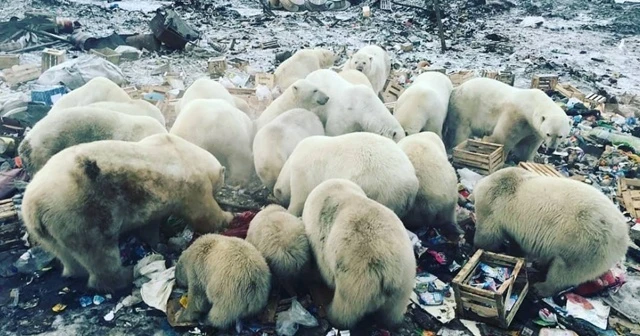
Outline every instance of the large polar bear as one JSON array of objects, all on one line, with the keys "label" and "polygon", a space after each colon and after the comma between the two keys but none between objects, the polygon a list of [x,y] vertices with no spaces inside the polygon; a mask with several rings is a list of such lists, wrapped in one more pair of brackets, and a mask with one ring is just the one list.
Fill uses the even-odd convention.
[{"label": "large polar bear", "polygon": [[339,77],[340,76],[344,79],[350,83],[355,85],[360,84],[365,85],[369,87],[373,90],[373,87],[370,81],[366,75],[359,71],[354,69],[349,69],[351,70],[344,70],[339,73]]},{"label": "large polar bear", "polygon": [[282,281],[289,281],[297,279],[308,265],[311,259],[309,244],[305,231],[304,225],[300,218],[294,216],[288,213],[285,208],[275,204],[271,204],[262,209],[253,219],[248,230],[246,240],[257,248],[265,258],[274,276],[278,278]]},{"label": "large polar bear", "polygon": [[138,141],[150,135],[167,133],[166,129],[156,120],[147,116],[136,116],[88,106],[84,107],[67,108],[59,113],[48,115],[35,124],[18,147],[18,152],[28,172],[32,177],[55,154],[66,148],[79,144],[102,140]]},{"label": "large polar bear", "polygon": [[324,106],[319,107],[315,110],[325,125],[325,135],[335,136],[355,132],[369,132],[379,134],[392,139],[397,142],[405,136],[404,131],[398,121],[390,114],[388,109],[377,97],[375,93],[369,86],[360,84],[356,85],[351,84],[337,73],[331,70],[321,69],[309,74],[306,79],[318,86],[329,95],[330,99]]},{"label": "large polar bear", "polygon": [[554,149],[568,139],[571,123],[564,111],[550,98],[542,91],[538,89],[523,89],[515,88],[496,80],[487,78],[475,78],[464,83],[452,91],[446,123],[445,145],[449,148],[453,148],[473,135],[481,137],[486,136],[485,141],[502,144],[506,155],[513,151],[520,160],[531,161],[541,144],[545,144],[547,148]]},{"label": "large polar bear", "polygon": [[359,71],[366,75],[371,83],[376,94],[378,94],[382,91],[391,71],[391,62],[388,53],[381,47],[374,45],[369,45],[362,48],[352,55],[345,65],[343,69],[346,70],[354,69]]},{"label": "large polar bear", "polygon": [[256,121],[257,129],[261,128],[281,114],[295,108],[303,108],[315,112],[320,107],[326,104],[329,100],[329,96],[316,85],[305,79],[300,79],[295,82],[288,88],[265,109],[260,115]]},{"label": "large polar bear", "polygon": [[271,274],[264,258],[254,246],[240,238],[223,236],[218,234],[206,234],[199,238],[181,254],[176,265],[175,274],[176,282],[179,286],[188,288],[188,303],[185,310],[177,313],[176,321],[180,323],[187,322],[197,322],[201,314],[207,313],[207,324],[217,328],[225,329],[235,324],[237,320],[257,314],[266,306],[271,288]]},{"label": "large polar bear", "polygon": [[452,83],[448,76],[439,72],[426,72],[416,77],[412,85],[403,92],[396,103],[394,110],[394,115],[404,129],[407,135],[415,134],[424,131],[428,131],[436,133],[442,139],[442,131],[448,110],[449,98],[453,89]]},{"label": "large polar bear", "polygon": [[325,49],[318,48],[314,49],[303,49],[299,50],[278,66],[274,73],[275,79],[275,83],[283,92],[296,81],[300,79],[304,79],[308,74],[316,70],[331,67],[335,61],[335,55],[331,50]]},{"label": "large polar bear", "polygon": [[112,81],[104,77],[97,77],[90,80],[83,85],[62,96],[52,107],[49,113],[55,112],[60,109],[64,109],[88,105],[92,103],[105,101],[116,102],[128,102],[132,99],[125,91]]},{"label": "large polar bear", "polygon": [[184,93],[181,99],[175,106],[176,115],[179,115],[182,110],[192,101],[198,99],[221,99],[227,101],[228,103],[246,113],[250,113],[250,109],[247,103],[241,99],[230,94],[228,90],[223,85],[216,81],[206,77],[202,77],[194,81]]},{"label": "large polar bear", "polygon": [[540,176],[520,168],[511,167],[502,169],[481,180],[474,189],[474,193],[477,223],[474,244],[478,248],[496,251],[507,238],[518,245],[530,260],[549,266],[546,280],[533,286],[540,296],[549,297],[566,288],[596,279],[625,256],[627,249],[630,244],[629,228],[624,217],[610,199],[593,187],[574,180],[564,178]]},{"label": "large polar bear", "polygon": [[301,214],[307,197],[312,190],[323,181],[332,178],[343,178],[351,180],[362,187],[369,197],[388,207],[402,218],[412,207],[418,190],[419,182],[414,168],[408,157],[392,140],[375,134],[364,132],[357,132],[334,137],[324,136],[312,136],[301,141],[296,147],[280,173],[274,189],[274,196],[283,204],[289,203],[289,212],[297,216]]},{"label": "large polar bear", "polygon": [[315,135],[324,135],[324,128],[322,123],[316,114],[304,109],[292,109],[282,114],[267,124],[257,132],[253,142],[253,155],[256,172],[259,178],[268,189],[272,190],[284,164],[299,142],[304,138]]},{"label": "large polar bear", "polygon": [[223,99],[196,99],[186,105],[172,126],[170,133],[178,136],[205,149],[216,157],[227,170],[227,182],[231,185],[244,185],[252,180],[255,176],[255,170],[253,162],[252,145],[254,134],[254,125],[251,119],[244,113]]},{"label": "large polar bear", "polygon": [[[166,127],[166,122],[164,116],[159,108],[144,100],[140,99],[133,99],[127,102],[114,102],[108,101],[98,102],[86,105],[86,107],[91,107],[100,109],[104,109],[127,114],[132,115],[148,116],[157,120],[161,125]],[[62,112],[66,110],[58,110]]]},{"label": "large polar bear", "polygon": [[419,188],[413,209],[402,219],[406,226],[412,229],[425,225],[437,228],[449,239],[454,240],[462,233],[457,224],[456,209],[458,199],[457,182],[458,182],[456,172],[448,160],[446,150],[442,141],[438,135],[432,132],[423,132],[408,136],[400,141],[398,145],[406,154],[414,166],[419,183]]},{"label": "large polar bear", "polygon": [[63,277],[89,275],[88,287],[108,291],[113,291],[130,285],[133,278],[133,269],[122,267],[118,245],[119,235],[136,229],[151,246],[159,242],[159,223],[171,215],[182,217],[196,232],[207,233],[225,229],[232,218],[231,213],[222,211],[213,196],[224,183],[224,167],[208,152],[178,137],[168,134],[159,134],[150,136],[138,142],[107,140],[77,145],[66,149],[53,156],[35,176],[26,188],[22,209],[25,226],[31,237],[58,258],[64,266]]},{"label": "large polar bear", "polygon": [[344,179],[329,179],[313,189],[306,201],[302,217],[312,250],[322,277],[329,286],[335,289],[335,294],[327,312],[330,323],[340,329],[349,329],[356,325],[365,315],[375,313],[383,324],[392,327],[403,321],[404,315],[415,283],[416,265],[412,245],[400,219],[389,209],[368,197],[359,185]]}]

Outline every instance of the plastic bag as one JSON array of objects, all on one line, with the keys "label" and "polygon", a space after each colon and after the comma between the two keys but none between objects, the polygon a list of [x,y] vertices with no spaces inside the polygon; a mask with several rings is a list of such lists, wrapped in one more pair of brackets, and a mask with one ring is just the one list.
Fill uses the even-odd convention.
[{"label": "plastic bag", "polygon": [[92,55],[85,55],[77,58],[66,61],[47,70],[39,77],[37,83],[41,85],[47,85],[47,86],[63,84],[71,90],[73,90],[83,85],[87,82],[96,77],[106,77],[118,85],[126,84],[125,77],[118,66],[102,58]]},{"label": "plastic bag", "polygon": [[472,192],[474,187],[484,176],[481,175],[467,168],[462,168],[464,169],[458,169],[457,171],[460,177],[460,183],[470,192]]},{"label": "plastic bag", "polygon": [[312,315],[294,298],[290,309],[286,311],[282,312],[277,315],[276,330],[277,335],[284,336],[291,336],[295,335],[298,329],[298,325],[302,325],[308,327],[314,327],[318,326],[318,320]]}]

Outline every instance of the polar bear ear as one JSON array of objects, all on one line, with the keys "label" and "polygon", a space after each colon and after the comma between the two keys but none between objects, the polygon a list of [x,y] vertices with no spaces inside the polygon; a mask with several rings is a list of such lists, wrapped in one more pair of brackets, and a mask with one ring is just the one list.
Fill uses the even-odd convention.
[{"label": "polar bear ear", "polygon": [[373,56],[370,56],[369,59],[371,62],[373,60]]}]

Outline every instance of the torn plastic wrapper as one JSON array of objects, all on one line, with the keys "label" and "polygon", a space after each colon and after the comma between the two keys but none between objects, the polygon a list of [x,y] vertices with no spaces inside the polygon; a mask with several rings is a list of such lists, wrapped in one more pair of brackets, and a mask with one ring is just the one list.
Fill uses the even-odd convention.
[{"label": "torn plastic wrapper", "polygon": [[294,298],[292,301],[291,308],[277,315],[276,330],[277,335],[282,336],[292,336],[296,334],[300,325],[307,327],[314,327],[318,326],[318,320],[312,315]]},{"label": "torn plastic wrapper", "polygon": [[155,273],[150,281],[143,284],[141,288],[141,295],[144,302],[151,307],[158,309],[166,313],[167,307],[167,302],[175,283],[175,266],[159,273]]},{"label": "torn plastic wrapper", "polygon": [[[448,288],[444,295],[444,299],[442,305],[433,306],[429,306],[421,303],[420,299],[414,290],[412,292],[410,300],[417,305],[423,310],[428,313],[434,317],[440,322],[444,324],[448,323],[456,317],[455,311],[456,307],[456,303],[454,297],[453,289]],[[449,286],[440,280],[436,278],[433,282],[437,288],[445,288]]]}]

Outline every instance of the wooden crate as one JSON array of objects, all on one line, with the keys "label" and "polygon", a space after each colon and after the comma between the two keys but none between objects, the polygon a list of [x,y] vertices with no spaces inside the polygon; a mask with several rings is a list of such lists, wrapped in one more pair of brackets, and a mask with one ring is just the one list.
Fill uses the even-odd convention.
[{"label": "wooden crate", "polygon": [[61,50],[50,48],[45,48],[43,51],[41,61],[41,71],[43,72],[50,68],[62,63],[66,60],[66,50]]},{"label": "wooden crate", "polygon": [[92,49],[91,48],[90,53],[105,59],[110,62],[116,65],[119,65],[120,61],[121,54],[112,49],[108,48],[103,48],[99,49]]},{"label": "wooden crate", "polygon": [[558,83],[558,79],[559,79],[558,75],[548,74],[543,74],[539,75],[535,75],[532,79],[531,84],[531,88],[535,88],[539,89],[543,91],[555,90]]},{"label": "wooden crate", "polygon": [[520,162],[519,167],[542,176],[560,177],[564,178],[565,177],[552,166],[551,165],[534,163],[532,162]]},{"label": "wooden crate", "polygon": [[219,56],[221,57],[216,57],[208,59],[208,72],[211,77],[219,77],[223,76],[226,71],[227,67],[227,63],[226,58],[225,56]]},{"label": "wooden crate", "polygon": [[17,247],[24,246],[23,242],[21,239],[23,226],[18,216],[18,211],[15,206],[12,199],[0,200],[0,252],[11,250]]},{"label": "wooden crate", "polygon": [[170,129],[174,122],[177,117],[176,105],[179,103],[179,99],[164,99],[157,102],[156,106],[161,112],[165,118],[165,122],[167,129]]},{"label": "wooden crate", "polygon": [[475,71],[471,70],[462,70],[450,74],[448,75],[454,87],[458,86],[467,81],[476,77],[476,75]]},{"label": "wooden crate", "polygon": [[488,175],[498,170],[504,165],[505,157],[503,145],[485,142],[478,140],[468,139],[454,148],[453,155],[453,165],[460,167],[465,167],[476,171],[484,175]]},{"label": "wooden crate", "polygon": [[16,65],[19,65],[20,61],[19,59],[19,55],[0,55],[0,70],[10,68]]},{"label": "wooden crate", "polygon": [[618,188],[617,195],[621,200],[626,209],[632,217],[637,218],[640,216],[640,179],[631,179],[622,177],[618,179],[617,184]]},{"label": "wooden crate", "polygon": [[396,107],[396,102],[395,101],[393,102],[383,104],[389,109],[389,110],[392,115],[394,113],[395,105]]},{"label": "wooden crate", "polygon": [[597,109],[602,113],[606,112],[605,111],[606,97],[594,93],[587,95],[584,100],[584,102],[588,104],[591,109]]},{"label": "wooden crate", "polygon": [[255,82],[256,86],[259,85],[264,85],[271,89],[275,86],[275,78],[274,74],[266,73],[258,73],[256,74],[255,75]]},{"label": "wooden crate", "polygon": [[513,86],[515,81],[515,75],[512,73],[508,71],[499,71],[481,70],[480,72],[480,76],[483,77],[497,80],[502,82],[511,86]]},{"label": "wooden crate", "polygon": [[[529,283],[524,259],[489,252],[479,249],[459,272],[452,282],[455,297],[458,316],[491,324],[505,329],[509,327],[525,297],[529,290]],[[506,266],[513,269],[512,276],[499,287],[497,292],[478,288],[469,285],[469,281],[475,272],[480,262],[484,263],[490,266]],[[518,294],[517,299],[511,310],[507,311],[507,303],[512,294]]]},{"label": "wooden crate", "polygon": [[4,80],[8,83],[10,87],[14,87],[21,83],[37,79],[41,73],[41,66],[37,64],[30,64],[26,65],[15,65],[8,69],[3,70],[3,74]]},{"label": "wooden crate", "polygon": [[127,86],[129,87],[124,87],[123,89],[131,98],[132,99],[140,99],[141,97],[141,93],[137,88],[136,86]]},{"label": "wooden crate", "polygon": [[575,98],[583,102],[586,97],[586,95],[584,94],[578,89],[570,84],[566,83],[558,83],[555,88],[555,90],[567,98]]},{"label": "wooden crate", "polygon": [[382,93],[383,102],[388,103],[397,101],[400,96],[404,90],[404,89],[396,79],[389,79],[386,83]]}]

